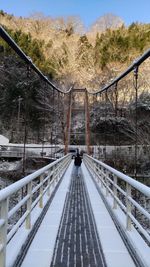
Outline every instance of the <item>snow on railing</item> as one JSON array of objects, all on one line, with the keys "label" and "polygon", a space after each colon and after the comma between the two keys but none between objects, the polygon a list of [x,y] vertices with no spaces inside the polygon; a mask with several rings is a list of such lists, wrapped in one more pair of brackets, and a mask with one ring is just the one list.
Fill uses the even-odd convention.
[{"label": "snow on railing", "polygon": [[84,161],[87,167],[99,185],[99,182],[102,189],[106,188],[105,189],[105,194],[106,200],[109,195],[111,195],[113,199],[112,205],[111,209],[117,209],[119,205],[120,207],[126,215],[126,230],[131,231],[132,229],[132,224],[134,225],[146,242],[150,245],[150,237],[149,233],[150,225],[150,188],[143,184],[109,166],[102,162],[91,157],[87,155],[84,155]]},{"label": "snow on railing", "polygon": [[[25,227],[30,230],[33,227],[31,223],[32,211],[34,207],[38,205],[41,209],[41,212],[44,206],[43,197],[47,192],[48,200],[51,195],[71,160],[71,155],[67,155],[60,159],[59,159],[52,163],[25,177],[0,191],[0,267],[6,267],[6,248],[8,243],[16,233],[20,226],[25,222]],[[12,223],[10,230],[10,223]],[[16,220],[14,223],[14,218]]]}]

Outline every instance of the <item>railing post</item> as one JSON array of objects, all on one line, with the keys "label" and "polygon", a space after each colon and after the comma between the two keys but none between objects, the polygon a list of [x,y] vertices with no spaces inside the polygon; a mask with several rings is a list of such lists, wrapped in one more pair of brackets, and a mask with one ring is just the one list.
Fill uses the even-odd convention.
[{"label": "railing post", "polygon": [[104,170],[102,166],[101,169],[101,188],[105,187],[104,186],[103,181],[105,178],[104,174]]},{"label": "railing post", "polygon": [[41,208],[43,208],[43,183],[44,177],[42,174],[40,177],[40,185],[41,183],[40,188],[40,193],[39,206]]},{"label": "railing post", "polygon": [[116,201],[117,195],[117,188],[116,187],[118,178],[117,180],[117,176],[113,175],[113,183],[114,181],[113,190],[114,195],[113,202],[113,209],[117,209],[117,199]]},{"label": "railing post", "polygon": [[48,185],[47,194],[50,198],[51,191],[50,193],[51,180],[51,174],[49,170],[48,174],[49,176],[48,181]]},{"label": "railing post", "polygon": [[58,162],[55,166],[55,186],[57,184],[58,176]]},{"label": "railing post", "polygon": [[[101,180],[101,168],[102,167],[98,166],[98,171],[97,182],[99,183]],[[99,176],[100,176],[100,177],[99,178]]]},{"label": "railing post", "polygon": [[52,174],[53,172],[52,177],[52,184],[54,189],[55,185],[55,164],[52,168]]},{"label": "railing post", "polygon": [[101,166],[99,166],[99,168],[98,172],[100,177],[99,180],[101,187],[103,186],[102,179],[103,181],[102,170]]},{"label": "railing post", "polygon": [[96,181],[97,177],[97,163],[95,163],[94,167],[95,179]]},{"label": "railing post", "polygon": [[131,197],[131,185],[127,183],[126,186],[126,229],[130,231],[131,229],[131,219],[129,215],[131,214],[131,208],[132,210],[131,201],[130,203],[129,197]]},{"label": "railing post", "polygon": [[62,163],[59,163],[57,167],[57,183],[59,181],[60,177],[60,170],[61,166],[59,165]]},{"label": "railing post", "polygon": [[109,173],[106,169],[105,172],[105,177],[106,181],[105,179],[106,183],[106,197],[108,197],[109,193],[109,191],[107,187],[109,186],[109,183],[107,177]]},{"label": "railing post", "polygon": [[0,211],[0,219],[3,220],[4,220],[4,224],[1,226],[0,231],[0,267],[5,267],[6,265],[6,253],[7,237],[7,232],[8,216],[8,199],[6,199],[1,202]]},{"label": "railing post", "polygon": [[66,165],[67,167],[69,162],[66,158],[66,160],[62,162],[61,166],[61,170],[60,173],[61,171],[60,175],[62,175],[64,172],[65,167],[66,169]]},{"label": "railing post", "polygon": [[63,165],[62,165],[63,163],[65,167],[67,165],[66,161],[62,161],[64,162],[60,162],[59,169],[59,178],[61,178],[62,173],[62,169]]},{"label": "railing post", "polygon": [[92,166],[93,173],[94,179],[95,177],[95,161],[94,163],[91,159],[89,162],[90,166]]},{"label": "railing post", "polygon": [[92,161],[92,159],[89,163],[89,164],[92,169],[93,177],[95,180],[95,162]]},{"label": "railing post", "polygon": [[32,181],[28,183],[27,188],[27,194],[29,197],[29,199],[27,201],[27,210],[28,214],[26,218],[26,229],[30,229],[31,227],[31,212],[32,198]]},{"label": "railing post", "polygon": [[99,176],[99,164],[97,164],[96,167],[96,169],[97,167],[96,172],[98,175],[96,175],[97,177],[97,182],[98,184],[100,179]]}]

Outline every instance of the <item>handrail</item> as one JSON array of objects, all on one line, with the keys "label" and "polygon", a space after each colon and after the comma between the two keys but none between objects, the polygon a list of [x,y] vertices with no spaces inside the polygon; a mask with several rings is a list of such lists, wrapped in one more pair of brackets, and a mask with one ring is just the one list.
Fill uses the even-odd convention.
[{"label": "handrail", "polygon": [[[136,198],[135,200],[132,195],[132,189],[137,190],[150,201],[150,188],[128,176],[100,161],[95,159],[88,155],[84,155],[84,161],[87,167],[92,174],[98,184],[101,183],[101,189],[105,188],[106,192],[105,194],[106,200],[109,193],[114,201],[111,208],[115,210],[119,205],[126,216],[126,220],[125,224],[128,231],[132,231],[132,224],[136,225],[136,229],[141,233],[147,243],[150,244],[150,235],[144,227],[142,223],[133,213],[133,207],[148,220],[150,220],[150,215],[149,211],[138,202]],[[125,185],[122,189],[119,182],[121,181],[125,182]],[[121,198],[118,196],[122,196]]]},{"label": "handrail", "polygon": [[[41,208],[41,213],[44,206],[45,206],[63,174],[71,160],[71,155],[67,153],[67,155],[53,162],[31,174],[23,178],[19,181],[5,188],[0,191],[0,237],[1,235],[0,244],[0,266],[5,267],[6,257],[6,250],[7,244],[10,240],[16,233],[21,225],[25,222],[26,229],[30,230],[34,227],[31,224],[32,211],[35,206],[39,203],[39,207]],[[21,192],[22,189],[24,192],[21,196],[21,200],[19,200],[15,206],[8,208],[11,203],[11,197],[14,193]],[[8,232],[8,223],[12,216],[17,216],[17,212],[21,212],[20,211],[22,207],[24,209],[20,217],[15,220],[17,221],[13,223],[12,229]],[[47,192],[47,199],[45,204],[43,197]]]},{"label": "handrail", "polygon": [[0,28],[0,35],[11,47],[19,56],[21,58],[39,75],[42,79],[54,89],[59,92],[65,94],[69,93],[73,88],[73,86],[72,86],[66,91],[64,91],[54,85],[48,78],[48,77],[43,74],[36,66],[32,61],[32,59],[26,55],[23,51],[16,43],[11,37],[4,29],[1,25]]},{"label": "handrail", "polygon": [[150,198],[150,188],[143,184],[128,176],[121,172],[106,164],[96,159],[89,156],[87,157],[91,158],[95,163],[101,164],[100,165],[122,180],[130,184],[131,186],[140,191],[148,197]]},{"label": "handrail", "polygon": [[64,159],[68,157],[68,155],[64,156],[64,157],[59,159],[40,169],[31,174],[30,174],[18,181],[13,184],[12,184],[5,188],[0,191],[0,202],[7,198],[12,194],[16,192],[33,180],[39,176],[44,173],[57,164],[63,160],[61,159]]},{"label": "handrail", "polygon": [[134,61],[124,72],[117,77],[110,83],[107,85],[103,87],[99,90],[96,91],[96,89],[94,92],[90,92],[89,89],[87,89],[88,93],[92,95],[97,95],[98,93],[100,94],[104,92],[105,91],[106,91],[111,87],[116,84],[123,78],[126,76],[137,67],[141,65],[141,63],[143,63],[149,56],[150,58],[150,49],[148,49],[143,55],[139,57],[135,60]]}]

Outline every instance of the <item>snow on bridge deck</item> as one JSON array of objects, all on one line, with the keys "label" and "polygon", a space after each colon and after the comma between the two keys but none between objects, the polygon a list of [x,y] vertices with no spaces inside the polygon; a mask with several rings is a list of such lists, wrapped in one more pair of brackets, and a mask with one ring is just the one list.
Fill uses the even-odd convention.
[{"label": "snow on bridge deck", "polygon": [[[27,267],[31,266],[35,267],[50,267],[52,259],[56,240],[62,215],[65,202],[66,196],[69,191],[72,178],[73,166],[73,161],[72,161],[66,172],[62,181],[55,195],[48,211],[36,234],[22,263],[21,267]],[[87,189],[91,204],[95,220],[97,226],[97,230],[105,259],[107,267],[120,267],[120,263],[122,267],[128,267],[126,266],[134,267],[135,265],[116,228],[103,202],[87,169],[83,163],[81,168],[84,181],[85,185]],[[78,266],[73,264],[71,264],[65,266]],[[81,265],[80,266],[86,267],[88,266]]]}]

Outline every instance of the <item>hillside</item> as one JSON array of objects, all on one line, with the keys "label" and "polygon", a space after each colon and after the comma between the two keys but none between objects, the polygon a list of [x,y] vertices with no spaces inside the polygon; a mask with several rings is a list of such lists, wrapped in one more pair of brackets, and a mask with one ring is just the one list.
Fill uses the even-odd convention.
[{"label": "hillside", "polygon": [[0,21],[1,25],[5,26],[15,40],[22,48],[33,60],[41,69],[55,79],[60,85],[64,84],[65,87],[75,82],[77,86],[91,88],[99,88],[100,84],[116,76],[128,66],[132,61],[146,50],[148,49],[150,41],[150,24],[144,24],[134,23],[128,27],[125,27],[122,20],[116,16],[108,15],[99,19],[91,28],[88,32],[84,32],[82,21],[76,17],[68,17],[67,19],[59,18],[53,19],[49,17],[45,17],[40,14],[36,14],[29,18],[15,17],[0,11]]},{"label": "hillside", "polygon": [[[76,87],[86,87],[92,91],[98,89],[109,81],[117,76],[123,71],[139,56],[149,48],[150,40],[150,24],[146,24],[134,23],[128,27],[124,26],[123,22],[120,18],[110,15],[100,19],[86,32],[84,31],[82,21],[74,17],[70,17],[65,20],[62,18],[53,19],[49,17],[44,17],[38,14],[29,18],[15,17],[0,11],[0,23],[29,57],[31,57],[33,61],[56,85],[61,87],[65,90],[73,84]],[[28,138],[32,141],[40,142],[43,138],[43,132],[45,129],[47,142],[56,141],[51,135],[54,128],[60,128],[61,137],[58,132],[57,141],[64,138],[62,137],[65,126],[63,115],[66,111],[61,97],[59,106],[60,110],[59,121],[54,117],[56,113],[53,104],[53,96],[37,76],[32,72],[28,75],[26,65],[22,62],[2,39],[0,41],[0,57],[1,61],[0,72],[1,77],[0,90],[1,95],[0,102],[0,131],[17,143],[16,126],[18,119],[18,100],[20,95],[23,100],[21,103],[21,115],[20,124],[23,126],[20,130],[20,140],[23,141],[23,134],[26,122],[28,127]],[[118,84],[118,89],[119,93],[118,97],[119,106],[123,109],[127,109],[133,105],[135,97],[135,93],[132,74]],[[143,92],[147,94],[145,99],[149,99],[150,85],[150,61],[149,59],[140,67],[139,84],[139,98]],[[92,110],[93,100],[90,99],[91,119],[91,128],[92,132],[103,132],[106,127],[106,120],[99,121],[101,110],[99,109]],[[123,128],[124,133],[117,131],[120,136],[121,142],[126,142],[129,135],[128,131],[134,132],[132,125],[132,119],[130,124],[124,120],[120,119],[117,122],[117,128]],[[114,127],[115,119],[108,119],[108,127],[110,131],[108,139],[110,145],[113,141],[112,135],[116,131]],[[115,113],[114,108],[115,104],[114,99],[114,95],[110,94],[109,99],[112,109],[109,114]],[[97,135],[96,140],[92,137],[94,143],[104,142],[104,137]],[[130,142],[133,142],[132,134],[130,134]],[[27,106],[24,105],[28,99]],[[141,123],[143,118],[141,115]]]}]

